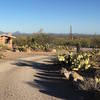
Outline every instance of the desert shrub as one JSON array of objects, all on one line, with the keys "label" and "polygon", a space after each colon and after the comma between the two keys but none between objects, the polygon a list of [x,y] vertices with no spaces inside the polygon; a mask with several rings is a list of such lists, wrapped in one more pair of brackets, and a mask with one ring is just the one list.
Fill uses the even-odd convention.
[{"label": "desert shrub", "polygon": [[9,50],[9,48],[5,45],[0,45],[0,49],[1,51],[5,50]]},{"label": "desert shrub", "polygon": [[[86,35],[76,34],[78,35],[73,34],[73,40],[71,40],[67,34],[53,34],[39,33],[36,33],[32,34],[22,34],[15,36],[18,38],[14,39],[13,44],[17,46],[23,46],[28,45],[30,47],[34,48],[34,43],[38,43],[36,44],[41,45],[47,50],[48,46],[47,48],[46,44],[49,44],[49,49],[58,48],[58,46],[62,46],[64,47],[69,46],[69,47],[73,46],[75,47],[79,42],[80,44],[81,45],[79,46],[88,48],[91,47],[93,48],[100,47],[100,36],[98,35],[99,36],[90,35]],[[42,49],[44,50],[46,50],[41,47],[41,51]],[[40,47],[39,48],[40,50]]]},{"label": "desert shrub", "polygon": [[2,53],[0,53],[0,59],[2,59],[4,57]]},{"label": "desert shrub", "polygon": [[21,52],[26,52],[27,51],[27,47],[23,46],[18,46],[18,48],[17,49]]}]

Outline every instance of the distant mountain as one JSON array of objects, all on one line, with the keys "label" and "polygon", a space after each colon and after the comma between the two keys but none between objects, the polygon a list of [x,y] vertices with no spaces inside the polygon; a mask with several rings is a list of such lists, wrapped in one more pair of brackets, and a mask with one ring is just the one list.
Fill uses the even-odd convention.
[{"label": "distant mountain", "polygon": [[16,36],[17,35],[28,35],[33,33],[28,33],[17,31],[13,33],[12,34]]},{"label": "distant mountain", "polygon": [[17,31],[12,34],[17,35],[21,34],[21,32],[19,31]]}]

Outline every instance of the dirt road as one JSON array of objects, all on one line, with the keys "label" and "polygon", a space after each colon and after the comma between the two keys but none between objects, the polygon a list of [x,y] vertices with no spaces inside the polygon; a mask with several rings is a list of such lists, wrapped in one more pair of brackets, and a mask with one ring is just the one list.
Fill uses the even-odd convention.
[{"label": "dirt road", "polygon": [[62,78],[57,69],[56,66],[52,65],[52,61],[53,57],[49,56],[32,56],[34,57],[21,58],[17,60],[14,61],[0,62],[0,100],[63,100],[61,99],[69,100],[78,100],[78,96],[73,90],[70,86],[70,84],[63,79]]}]

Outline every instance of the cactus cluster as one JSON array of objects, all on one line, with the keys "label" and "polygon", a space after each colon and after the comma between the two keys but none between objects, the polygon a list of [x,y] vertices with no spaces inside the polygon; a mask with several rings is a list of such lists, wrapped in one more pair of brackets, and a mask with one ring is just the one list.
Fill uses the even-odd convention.
[{"label": "cactus cluster", "polygon": [[70,52],[69,54],[65,55],[58,55],[58,61],[60,62],[64,62],[62,63],[66,65],[63,65],[67,68],[71,68],[69,69],[77,71],[80,70],[87,70],[92,67],[92,65],[90,61],[90,56],[92,56],[90,52],[86,52],[76,53],[77,54]]}]

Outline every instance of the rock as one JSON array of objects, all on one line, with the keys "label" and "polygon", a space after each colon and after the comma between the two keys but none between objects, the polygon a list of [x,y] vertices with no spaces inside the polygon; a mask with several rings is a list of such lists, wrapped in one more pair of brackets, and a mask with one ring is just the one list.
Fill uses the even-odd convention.
[{"label": "rock", "polygon": [[79,81],[77,80],[84,81],[84,79],[81,75],[74,71],[69,71],[65,68],[62,68],[61,73],[61,74],[65,74],[63,75],[65,76],[67,80],[72,79],[74,80],[72,81]]},{"label": "rock", "polygon": [[56,53],[56,49],[52,49],[51,53],[52,51],[52,53]]},{"label": "rock", "polygon": [[29,53],[31,53],[31,49],[29,48],[27,48],[26,52]]},{"label": "rock", "polygon": [[71,71],[70,77],[72,77],[74,81],[79,81],[77,80],[83,81],[84,81],[84,80],[83,76],[82,76],[76,72],[75,71]]}]

